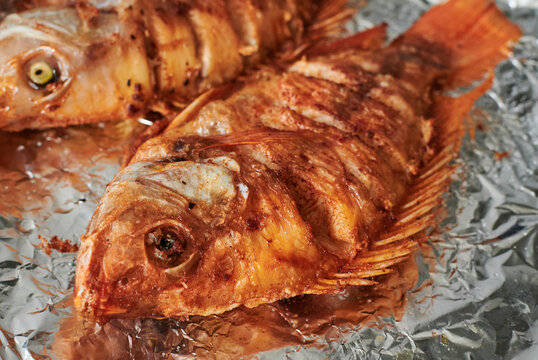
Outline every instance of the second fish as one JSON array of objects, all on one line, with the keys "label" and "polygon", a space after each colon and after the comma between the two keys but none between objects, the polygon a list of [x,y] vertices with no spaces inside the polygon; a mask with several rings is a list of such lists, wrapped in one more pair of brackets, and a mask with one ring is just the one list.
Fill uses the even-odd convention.
[{"label": "second fish", "polygon": [[332,15],[341,19],[344,1],[337,1],[326,6],[325,1],[299,0],[214,0],[178,1],[126,0],[115,11],[99,10],[92,6],[38,8],[6,17],[0,26],[0,130],[17,131],[29,128],[45,128],[144,116],[156,101],[181,104],[205,90],[231,80],[275,50],[287,43],[295,46],[301,43],[306,25]]}]

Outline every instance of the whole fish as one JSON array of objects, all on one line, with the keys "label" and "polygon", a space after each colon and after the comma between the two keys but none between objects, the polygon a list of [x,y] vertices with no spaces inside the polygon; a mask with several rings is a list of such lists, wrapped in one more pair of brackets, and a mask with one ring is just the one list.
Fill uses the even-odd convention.
[{"label": "whole fish", "polygon": [[[0,25],[0,130],[16,131],[28,128],[45,128],[133,117],[142,117],[159,100],[182,105],[203,91],[233,79],[246,69],[258,63],[271,52],[288,44],[298,45],[302,41],[305,25],[318,21],[327,21],[327,31],[332,30],[330,18],[343,19],[351,10],[345,7],[346,1],[331,2],[306,0],[126,0],[120,1],[78,0],[75,7],[51,7],[39,8],[7,16]],[[67,4],[68,0],[36,0],[33,5],[37,6],[45,2]],[[317,34],[321,34],[324,28],[320,24]],[[107,11],[99,11],[96,6],[104,7]]]},{"label": "whole fish", "polygon": [[508,54],[509,44],[520,36],[520,30],[508,21],[492,2],[481,0],[452,0],[429,11],[410,30],[384,48],[384,25],[327,45],[320,44],[286,70],[267,67],[234,85],[214,90],[202,95],[178,116],[162,134],[143,144],[129,163],[110,183],[90,223],[79,252],[74,294],[76,308],[85,316],[98,319],[104,317],[209,315],[226,311],[241,305],[250,307],[302,294],[336,293],[346,286],[375,284],[373,277],[391,272],[391,266],[405,259],[426,236],[425,229],[434,224],[436,211],[454,168],[448,164],[456,156],[462,129],[461,121],[476,99],[492,84],[488,80],[459,98],[444,96],[442,92],[481,78]]}]

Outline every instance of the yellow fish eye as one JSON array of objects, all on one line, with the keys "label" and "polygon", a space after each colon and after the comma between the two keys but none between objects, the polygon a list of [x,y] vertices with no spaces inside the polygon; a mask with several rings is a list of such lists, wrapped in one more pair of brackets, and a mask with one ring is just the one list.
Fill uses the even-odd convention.
[{"label": "yellow fish eye", "polygon": [[43,61],[39,61],[32,64],[29,69],[27,74],[30,81],[34,84],[38,86],[44,86],[54,81],[56,77],[55,70],[51,65]]}]

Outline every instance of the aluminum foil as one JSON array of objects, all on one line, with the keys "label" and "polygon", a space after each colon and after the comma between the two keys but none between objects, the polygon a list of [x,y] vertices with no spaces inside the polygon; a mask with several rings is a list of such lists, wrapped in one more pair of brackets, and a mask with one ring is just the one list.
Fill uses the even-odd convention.
[{"label": "aluminum foil", "polygon": [[[278,358],[303,359],[538,359],[538,77],[538,0],[509,0],[497,2],[510,19],[520,25],[525,34],[514,50],[513,56],[499,65],[492,89],[475,104],[461,151],[459,171],[446,198],[446,215],[438,235],[434,235],[411,260],[403,264],[379,286],[370,288],[352,288],[337,296],[305,296],[249,309],[242,308],[217,316],[191,318],[187,321],[160,319],[115,320],[101,326],[86,323],[73,316],[71,300],[76,254],[54,251],[49,255],[39,247],[39,235],[79,241],[105,187],[117,170],[124,153],[145,125],[132,121],[17,134],[0,133],[0,335],[2,359],[180,359],[192,357],[225,359],[232,357],[269,359]],[[433,3],[416,0],[371,0],[349,25],[354,32],[387,21],[391,38],[404,31]]]}]

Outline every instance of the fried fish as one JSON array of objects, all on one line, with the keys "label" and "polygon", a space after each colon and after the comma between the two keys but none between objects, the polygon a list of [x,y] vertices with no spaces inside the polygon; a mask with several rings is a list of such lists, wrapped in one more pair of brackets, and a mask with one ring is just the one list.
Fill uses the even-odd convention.
[{"label": "fried fish", "polygon": [[250,307],[302,294],[336,293],[346,286],[374,284],[376,277],[391,271],[391,266],[403,260],[427,237],[426,229],[435,223],[435,213],[454,167],[449,162],[456,156],[462,131],[462,118],[491,84],[489,79],[460,97],[450,97],[443,92],[485,77],[508,52],[510,44],[520,36],[519,29],[508,21],[492,2],[481,0],[452,0],[429,11],[403,35],[384,47],[385,26],[380,26],[346,39],[313,48],[305,57],[285,69],[266,67],[234,85],[204,93],[171,123],[164,133],[142,144],[128,165],[111,181],[92,219],[79,251],[75,285],[75,305],[80,313],[91,318],[146,316],[180,316],[218,314],[241,305]]},{"label": "fried fish", "polygon": [[[89,1],[77,1],[75,7],[40,7],[7,16],[0,25],[0,130],[17,131],[28,128],[46,128],[121,119],[142,117],[158,103],[172,104],[180,107],[202,92],[233,79],[246,69],[252,67],[277,49],[292,48],[302,42],[307,24],[326,21],[333,17],[340,19],[351,13],[342,0],[334,2],[303,0],[185,0],[177,1],[155,0],[133,0],[117,1],[93,0]],[[67,4],[75,2],[48,0],[49,3]],[[48,1],[40,0],[28,6],[38,6]],[[11,11],[14,5],[6,4],[5,8]],[[101,12],[96,6],[105,7]],[[314,31],[317,37],[323,33]]]}]

